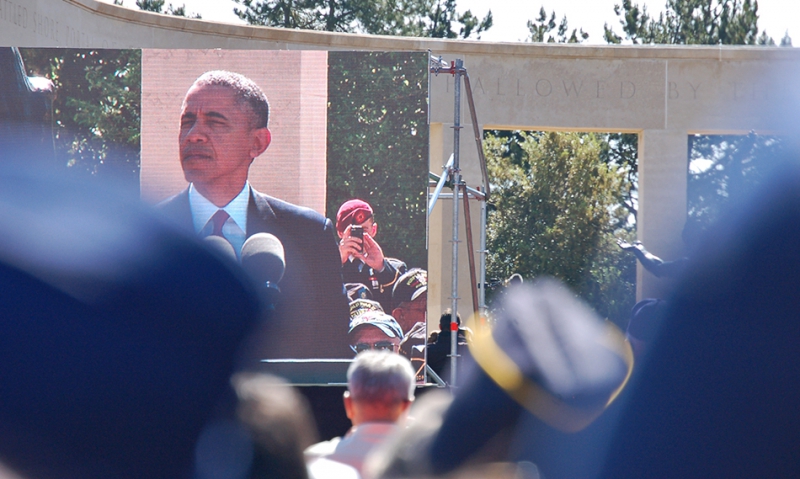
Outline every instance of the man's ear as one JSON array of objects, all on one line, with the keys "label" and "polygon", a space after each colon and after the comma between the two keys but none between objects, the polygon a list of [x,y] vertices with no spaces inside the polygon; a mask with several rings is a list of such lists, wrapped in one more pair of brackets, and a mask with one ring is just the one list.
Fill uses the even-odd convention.
[{"label": "man's ear", "polygon": [[374,238],[377,234],[378,229],[378,225],[377,223],[373,223],[372,230],[370,233],[370,237],[371,236]]},{"label": "man's ear", "polygon": [[271,141],[271,134],[268,128],[264,127],[265,128],[257,128],[253,130],[252,142],[250,154],[251,158],[255,158],[262,154],[267,148]]},{"label": "man's ear", "polygon": [[350,396],[349,391],[345,391],[343,397],[344,406],[347,418],[351,420],[353,419],[354,414],[352,398]]},{"label": "man's ear", "polygon": [[399,307],[392,310],[391,314],[394,319],[399,322],[402,321],[404,315],[403,314],[403,310]]}]

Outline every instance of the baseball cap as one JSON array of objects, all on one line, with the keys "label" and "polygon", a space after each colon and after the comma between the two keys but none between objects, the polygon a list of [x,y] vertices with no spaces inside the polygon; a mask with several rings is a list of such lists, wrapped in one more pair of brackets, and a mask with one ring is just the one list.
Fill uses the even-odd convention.
[{"label": "baseball cap", "polygon": [[393,317],[381,311],[368,311],[351,318],[348,334],[352,333],[355,329],[367,325],[371,325],[378,328],[389,337],[403,339],[403,334],[402,329]]},{"label": "baseball cap", "polygon": [[394,308],[405,302],[409,302],[415,300],[427,291],[427,271],[419,268],[413,268],[400,276],[393,287],[392,296],[392,302]]},{"label": "baseball cap", "polygon": [[366,313],[375,311],[380,312],[384,312],[379,302],[367,299],[357,299],[350,302],[350,316],[351,320],[361,315]]},{"label": "baseball cap", "polygon": [[373,216],[373,208],[366,202],[359,199],[351,199],[342,204],[336,216],[336,228],[339,233],[343,234],[346,228],[353,224],[362,224]]}]

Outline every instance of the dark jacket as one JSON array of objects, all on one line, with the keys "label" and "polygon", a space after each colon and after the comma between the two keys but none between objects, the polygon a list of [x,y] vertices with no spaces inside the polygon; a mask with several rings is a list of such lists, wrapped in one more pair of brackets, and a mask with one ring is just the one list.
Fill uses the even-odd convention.
[{"label": "dark jacket", "polygon": [[[308,208],[300,207],[258,192],[252,188],[248,211],[246,237],[262,232],[273,234],[282,242],[285,251],[286,269],[280,284],[281,298],[272,317],[270,326],[263,332],[256,349],[262,358],[337,358],[352,357],[347,340],[349,313],[342,281],[339,255],[336,245],[332,223],[327,218]],[[163,212],[182,226],[194,231],[189,203],[188,188],[157,205]]]}]

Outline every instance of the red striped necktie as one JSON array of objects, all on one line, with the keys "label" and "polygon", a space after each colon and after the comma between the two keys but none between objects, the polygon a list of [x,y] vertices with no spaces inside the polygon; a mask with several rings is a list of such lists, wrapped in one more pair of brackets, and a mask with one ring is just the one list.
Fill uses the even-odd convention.
[{"label": "red striped necktie", "polygon": [[213,226],[213,229],[210,235],[224,237],[222,230],[225,223],[230,216],[225,210],[219,209],[211,218],[210,220]]}]

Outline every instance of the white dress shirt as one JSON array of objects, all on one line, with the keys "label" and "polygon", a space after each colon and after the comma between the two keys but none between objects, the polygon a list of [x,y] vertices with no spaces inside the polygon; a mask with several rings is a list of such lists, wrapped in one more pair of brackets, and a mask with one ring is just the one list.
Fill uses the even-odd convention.
[{"label": "white dress shirt", "polygon": [[222,234],[232,245],[238,258],[240,257],[242,246],[246,238],[247,218],[247,212],[250,194],[250,185],[247,181],[239,194],[224,207],[220,208],[207,199],[190,184],[189,189],[189,202],[195,231],[202,237],[210,235],[213,230],[213,225],[210,221],[211,217],[220,209],[225,210],[229,216],[222,228]]}]

